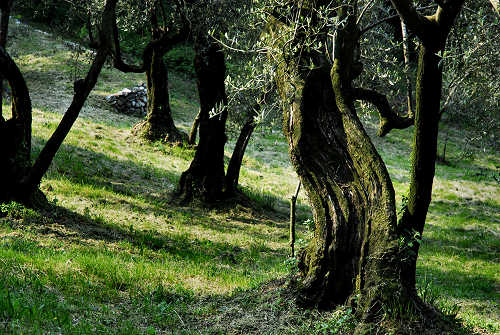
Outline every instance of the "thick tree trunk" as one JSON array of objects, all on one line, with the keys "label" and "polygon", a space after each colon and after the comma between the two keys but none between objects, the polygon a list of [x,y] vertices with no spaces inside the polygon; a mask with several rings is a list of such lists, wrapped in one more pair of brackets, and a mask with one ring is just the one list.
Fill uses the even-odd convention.
[{"label": "thick tree trunk", "polygon": [[303,278],[299,286],[302,300],[306,304],[329,307],[348,301],[356,307],[359,314],[368,319],[379,311],[381,304],[388,303],[391,299],[403,301],[406,297],[399,278],[398,237],[396,229],[396,214],[394,190],[385,165],[362,126],[356,114],[353,99],[350,95],[350,82],[359,72],[359,64],[353,61],[358,33],[352,16],[344,31],[337,31],[334,67],[331,72],[325,66],[310,70],[290,69],[290,65],[282,65],[277,76],[278,89],[284,98],[293,92],[293,99],[289,108],[284,111],[284,131],[289,143],[290,158],[304,186],[313,211],[315,230],[313,239],[299,255],[299,265]]},{"label": "thick tree trunk", "polygon": [[187,135],[177,129],[172,118],[169,100],[168,79],[168,72],[163,59],[164,52],[159,48],[153,48],[147,53],[146,72],[147,81],[148,111],[145,120],[136,125],[133,129],[133,134],[144,138],[150,141],[154,141],[161,140],[166,142],[181,143],[187,140]]},{"label": "thick tree trunk", "polygon": [[0,74],[9,81],[12,91],[12,118],[6,121],[0,118],[0,175],[2,179],[2,187],[0,187],[0,200],[5,200],[14,197],[18,189],[17,185],[21,179],[25,176],[31,164],[31,101],[29,96],[29,92],[23,77],[19,69],[14,62],[1,46],[0,48]]},{"label": "thick tree trunk", "polygon": [[200,100],[199,142],[191,166],[180,176],[179,191],[181,198],[184,202],[189,201],[196,197],[205,202],[211,202],[222,198],[224,185],[224,147],[227,140],[225,132],[225,125],[227,117],[227,98],[225,90],[225,66],[224,55],[217,44],[207,40],[205,36],[196,41],[196,53],[194,64],[197,77],[197,83]]},{"label": "thick tree trunk", "polygon": [[252,134],[256,126],[255,119],[254,121],[253,114],[245,123],[242,128],[236,143],[230,160],[228,165],[226,174],[225,191],[227,195],[232,195],[236,193],[237,189],[242,162],[246,149]]}]

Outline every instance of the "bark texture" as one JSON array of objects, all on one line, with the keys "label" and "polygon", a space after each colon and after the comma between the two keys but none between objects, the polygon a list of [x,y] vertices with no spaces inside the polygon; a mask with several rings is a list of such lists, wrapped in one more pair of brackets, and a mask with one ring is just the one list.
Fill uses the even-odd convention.
[{"label": "bark texture", "polygon": [[[301,31],[294,30],[293,37],[281,37],[280,27],[287,23],[286,16],[270,21],[268,31],[276,51],[272,56],[278,65],[277,82],[280,94],[285,101],[284,118],[284,131],[289,143],[290,158],[306,190],[313,212],[315,224],[314,238],[299,256],[299,268],[303,274],[299,288],[303,303],[326,307],[350,301],[364,321],[356,331],[363,333],[363,324],[369,323],[380,311],[382,306],[412,306],[424,316],[434,315],[433,309],[425,305],[416,294],[415,276],[419,243],[408,243],[416,233],[422,233],[431,197],[436,155],[442,75],[439,55],[443,49],[451,26],[462,5],[462,0],[451,0],[440,3],[435,15],[428,17],[420,15],[408,0],[392,1],[403,21],[423,41],[418,62],[415,115],[403,117],[393,111],[384,96],[374,91],[352,87],[352,83],[363,68],[358,62],[358,41],[361,33],[355,22],[356,15],[348,5],[337,10],[338,20],[344,23],[336,29],[332,67],[319,54],[278,54],[287,47],[301,44]],[[385,165],[357,117],[354,102],[355,98],[368,101],[377,107],[381,119],[379,135],[383,136],[393,128],[405,128],[415,123],[410,190],[400,219],[397,223],[394,190]],[[297,15],[310,15],[312,24],[315,16],[303,8]],[[312,5],[320,5],[322,1],[312,1]],[[313,67],[308,66],[310,61],[315,62]]]},{"label": "bark texture", "polygon": [[394,6],[409,28],[413,30],[422,41],[419,53],[416,92],[415,127],[411,159],[410,188],[398,222],[398,227],[404,242],[401,252],[402,262],[402,280],[404,284],[415,292],[416,270],[416,264],[420,245],[416,236],[421,236],[423,232],[427,213],[431,199],[437,152],[438,128],[440,117],[440,108],[442,81],[441,54],[443,52],[449,32],[456,17],[462,8],[463,0],[452,0],[441,3],[433,16],[425,17],[417,13],[409,2],[405,1],[393,1]]},{"label": "bark texture", "polygon": [[[307,304],[328,307],[350,301],[364,317],[368,318],[389,299],[400,299],[403,294],[399,279],[398,246],[394,192],[387,170],[356,115],[350,82],[359,72],[359,66],[354,58],[358,32],[352,21],[344,30],[337,32],[334,68],[321,66],[313,70],[296,68],[290,70],[291,63],[280,67],[277,82],[281,97],[294,96],[284,114],[284,131],[289,143],[290,158],[306,190],[313,212],[315,224],[314,238],[299,256],[299,267],[303,276],[300,289],[302,301]],[[278,37],[279,31],[272,34]]]},{"label": "bark texture", "polygon": [[194,197],[199,198],[205,202],[211,202],[223,198],[223,193],[225,176],[224,169],[224,147],[227,140],[225,132],[225,127],[227,116],[227,98],[224,84],[226,69],[224,55],[216,43],[208,40],[208,36],[197,37],[195,45],[195,56],[194,65],[197,78],[197,84],[200,102],[199,125],[199,141],[194,158],[188,169],[182,173],[179,185],[179,191],[182,201],[191,201]]}]

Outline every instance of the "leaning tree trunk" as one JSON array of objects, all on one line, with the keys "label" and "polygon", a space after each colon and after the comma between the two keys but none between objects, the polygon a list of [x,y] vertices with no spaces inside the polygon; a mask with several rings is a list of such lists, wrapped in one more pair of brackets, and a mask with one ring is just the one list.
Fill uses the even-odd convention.
[{"label": "leaning tree trunk", "polygon": [[137,124],[133,129],[133,134],[144,138],[150,141],[155,141],[160,140],[173,143],[181,143],[187,140],[187,135],[177,129],[172,118],[171,110],[169,100],[168,77],[168,72],[163,59],[164,52],[161,50],[163,46],[151,48],[144,57],[146,70],[147,84],[148,107],[146,119]]},{"label": "leaning tree trunk", "polygon": [[315,230],[313,239],[299,256],[299,268],[303,276],[300,286],[302,301],[307,304],[323,307],[329,307],[349,301],[356,307],[359,314],[369,318],[379,311],[381,304],[388,303],[390,299],[404,300],[406,296],[399,280],[398,237],[396,229],[396,215],[394,190],[387,169],[357,117],[353,99],[350,95],[350,82],[359,72],[359,64],[352,62],[359,33],[351,16],[344,29],[337,31],[335,61],[331,73],[327,67],[319,65],[313,70],[280,66],[277,82],[280,93],[283,97],[293,95],[292,101],[284,114],[284,131],[289,143],[290,158],[305,188],[313,211]]},{"label": "leaning tree trunk", "polygon": [[197,136],[200,119],[200,116],[201,110],[200,110],[193,121],[190,132],[188,138],[188,144],[193,145],[195,145]]},{"label": "leaning tree trunk", "polygon": [[76,81],[74,87],[75,93],[71,104],[67,110],[58,126],[41,151],[32,167],[31,164],[31,126],[32,112],[29,92],[24,79],[18,67],[1,46],[0,49],[0,72],[10,84],[12,91],[12,118],[6,121],[0,120],[0,174],[1,178],[0,201],[16,200],[29,204],[33,204],[33,196],[40,193],[38,187],[43,176],[47,171],[56,153],[75,122],[88,96],[95,85],[102,68],[111,50],[111,33],[110,29],[117,0],[107,0],[103,14],[100,32],[100,44],[93,62],[85,78]]},{"label": "leaning tree trunk", "polygon": [[224,85],[226,67],[225,66],[224,55],[217,44],[202,37],[196,43],[194,64],[200,101],[199,141],[194,158],[189,167],[181,176],[179,184],[179,191],[182,202],[191,201],[195,196],[206,202],[211,202],[222,198],[224,185],[224,147],[227,140],[225,132],[225,125],[227,117],[227,98]]},{"label": "leaning tree trunk", "polygon": [[238,184],[241,167],[244,155],[248,144],[252,134],[256,126],[256,123],[254,119],[254,115],[252,114],[245,123],[242,127],[227,168],[225,183],[225,193],[228,195],[233,195],[236,193]]}]

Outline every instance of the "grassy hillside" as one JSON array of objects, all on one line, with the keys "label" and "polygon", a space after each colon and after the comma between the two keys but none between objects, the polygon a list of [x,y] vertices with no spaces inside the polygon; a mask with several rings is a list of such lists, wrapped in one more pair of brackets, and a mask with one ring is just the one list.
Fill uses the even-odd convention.
[{"label": "grassy hillside", "polygon": [[[344,334],[352,330],[354,322],[351,311],[344,308],[327,313],[298,309],[282,287],[284,277],[296,268],[288,258],[287,203],[296,186],[297,178],[288,161],[287,144],[279,130],[259,130],[249,144],[240,181],[253,203],[236,205],[223,210],[194,207],[178,207],[171,199],[181,172],[187,168],[194,153],[192,149],[167,146],[161,143],[146,144],[131,136],[130,129],[140,119],[111,112],[105,102],[104,96],[145,81],[143,75],[125,74],[106,68],[73,129],[64,143],[41,186],[52,205],[45,210],[34,211],[13,203],[0,206],[0,333],[33,334]],[[500,158],[498,153],[476,150],[474,157],[462,158],[463,138],[460,128],[444,127],[443,133],[449,133],[448,152],[449,165],[438,165],[433,197],[418,265],[418,281],[422,296],[462,322],[464,334],[500,334],[500,195],[499,176]],[[72,96],[72,81],[84,73],[88,59],[61,38],[13,22],[8,50],[18,63],[28,83],[34,108],[33,123],[34,157],[57,125]],[[376,118],[366,114],[363,119],[388,166],[398,195],[407,189],[411,130],[395,131],[383,139],[375,138]],[[193,82],[171,74],[171,101],[175,122],[186,131],[199,108]],[[311,216],[302,192],[299,199],[300,223]],[[300,224],[300,238],[308,239],[307,224]],[[229,158],[234,141],[232,137],[225,153]]]}]

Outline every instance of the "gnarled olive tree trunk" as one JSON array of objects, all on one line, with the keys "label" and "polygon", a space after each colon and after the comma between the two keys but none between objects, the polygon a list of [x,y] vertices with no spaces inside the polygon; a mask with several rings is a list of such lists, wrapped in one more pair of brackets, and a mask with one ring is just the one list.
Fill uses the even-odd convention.
[{"label": "gnarled olive tree trunk", "polygon": [[224,55],[217,43],[208,40],[207,36],[197,37],[195,45],[195,57],[194,64],[200,101],[199,126],[199,142],[195,152],[195,156],[188,169],[182,173],[179,184],[179,191],[182,201],[191,201],[195,196],[206,202],[210,202],[223,198],[225,172],[224,174],[224,147],[227,140],[225,129],[227,114],[227,98],[225,90],[225,79],[226,69]]},{"label": "gnarled olive tree trunk", "polygon": [[[291,159],[305,188],[312,207],[315,221],[314,238],[300,255],[299,267],[303,276],[300,288],[303,300],[313,305],[328,306],[348,301],[356,306],[358,314],[369,320],[380,312],[383,305],[411,305],[423,315],[434,311],[417,298],[415,286],[416,258],[418,254],[418,242],[408,243],[415,232],[421,235],[431,197],[437,142],[441,81],[440,56],[453,21],[461,8],[462,0],[449,1],[440,5],[434,16],[425,17],[417,13],[409,1],[402,0],[392,2],[409,28],[414,30],[422,41],[418,66],[415,119],[400,116],[392,111],[386,97],[374,91],[352,87],[352,82],[360,73],[362,66],[357,60],[359,32],[356,22],[355,6],[342,6],[337,10],[338,20],[342,22],[335,32],[333,62],[330,73],[324,56],[319,53],[292,55],[272,54],[280,66],[277,81],[281,96],[289,103],[284,113],[284,132],[288,139]],[[383,136],[394,128],[404,128],[416,124],[412,156],[410,191],[401,219],[396,223],[395,199],[394,192],[386,167],[357,118],[354,102],[355,98],[374,103],[381,115],[379,135]],[[283,43],[301,45],[304,33],[294,31],[294,39],[280,39],[280,30],[287,21],[282,16],[269,25],[270,36],[276,51],[286,50]],[[310,15],[311,11],[305,9],[299,14]],[[312,70],[309,64],[310,60],[316,61]]]},{"label": "gnarled olive tree trunk", "polygon": [[168,78],[168,70],[163,59],[164,55],[169,51],[177,44],[185,40],[188,34],[188,29],[182,26],[177,29],[164,29],[159,26],[156,12],[157,8],[153,8],[151,16],[152,33],[150,41],[142,52],[142,64],[138,66],[126,64],[122,58],[119,37],[119,33],[115,16],[112,23],[113,39],[113,48],[114,66],[119,70],[125,72],[141,73],[146,72],[148,106],[146,118],[134,126],[132,133],[149,141],[155,141],[160,140],[173,143],[181,143],[188,140],[187,134],[177,129],[174,123],[172,116],[169,99]]},{"label": "gnarled olive tree trunk", "polygon": [[175,125],[172,116],[169,99],[168,78],[168,71],[163,59],[164,53],[161,47],[152,47],[144,56],[146,71],[148,106],[146,119],[134,126],[133,130],[133,134],[140,136],[150,141],[162,140],[167,142],[176,143],[181,143],[187,140],[187,134],[178,130]]},{"label": "gnarled olive tree trunk", "polygon": [[[289,143],[290,158],[306,190],[313,212],[315,224],[314,238],[299,256],[299,267],[303,276],[300,288],[301,298],[305,303],[325,307],[329,307],[349,301],[356,306],[361,315],[368,317],[390,299],[404,299],[404,293],[399,278],[398,238],[396,226],[396,215],[394,191],[387,169],[362,126],[356,114],[353,97],[350,93],[352,79],[359,73],[358,64],[353,61],[358,31],[351,17],[349,23],[343,31],[338,31],[336,41],[337,48],[335,62],[331,72],[329,66],[319,66],[312,70],[289,63],[280,68],[277,82],[280,93],[283,97],[292,96],[292,101],[284,113],[284,131]],[[274,32],[273,36],[278,36],[279,32]]]}]

